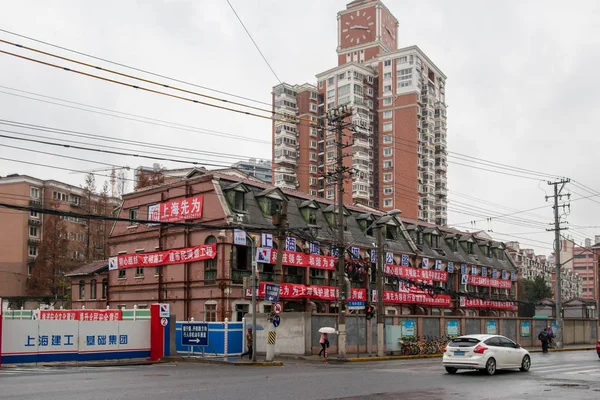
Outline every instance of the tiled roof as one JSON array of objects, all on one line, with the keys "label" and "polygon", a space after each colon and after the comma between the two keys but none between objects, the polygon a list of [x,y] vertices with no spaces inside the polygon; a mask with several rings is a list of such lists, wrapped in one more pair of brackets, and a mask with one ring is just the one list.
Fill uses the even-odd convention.
[{"label": "tiled roof", "polygon": [[102,260],[100,261],[96,261],[82,266],[65,275],[65,276],[69,277],[76,276],[82,276],[89,275],[95,273],[103,272],[104,269],[108,270],[108,260]]}]

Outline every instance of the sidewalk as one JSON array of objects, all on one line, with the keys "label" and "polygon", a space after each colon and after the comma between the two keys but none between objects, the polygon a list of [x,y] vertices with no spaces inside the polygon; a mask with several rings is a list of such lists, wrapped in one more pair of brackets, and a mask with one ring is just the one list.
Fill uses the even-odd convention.
[{"label": "sidewalk", "polygon": [[28,363],[18,364],[2,364],[1,368],[12,368],[24,366],[49,367],[57,368],[78,367],[107,367],[130,366],[135,366],[150,365],[160,363],[164,363],[164,361],[151,361],[144,358],[138,359],[114,360],[86,361],[79,362],[75,361],[61,362]]}]

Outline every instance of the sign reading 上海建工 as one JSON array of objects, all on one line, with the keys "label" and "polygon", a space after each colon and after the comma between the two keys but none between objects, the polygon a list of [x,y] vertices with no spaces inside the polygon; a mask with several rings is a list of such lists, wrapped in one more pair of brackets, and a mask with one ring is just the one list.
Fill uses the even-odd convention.
[{"label": "sign reading \u4e0a\u6d77\u5efa\u5de5", "polygon": [[209,331],[207,323],[183,323],[181,329],[181,342],[182,346],[208,346],[208,333]]},{"label": "sign reading \u4e0a\u6d77\u5efa\u5de5", "polygon": [[266,284],[265,287],[265,301],[268,302],[277,302],[279,299],[280,289],[280,285],[276,284]]}]

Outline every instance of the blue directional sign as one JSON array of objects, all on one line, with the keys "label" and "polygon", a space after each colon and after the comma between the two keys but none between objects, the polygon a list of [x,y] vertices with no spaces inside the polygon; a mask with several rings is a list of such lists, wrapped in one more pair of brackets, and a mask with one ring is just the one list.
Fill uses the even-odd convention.
[{"label": "blue directional sign", "polygon": [[365,301],[358,301],[350,300],[352,301],[348,301],[348,309],[351,310],[361,310],[365,308]]},{"label": "blue directional sign", "polygon": [[279,315],[275,315],[273,318],[273,324],[275,328],[279,326],[281,320]]},{"label": "blue directional sign", "polygon": [[280,289],[280,285],[278,284],[266,284],[265,287],[265,301],[270,302],[277,302],[279,298]]},{"label": "blue directional sign", "polygon": [[182,329],[181,342],[182,346],[208,346],[208,324],[204,323],[182,323]]}]

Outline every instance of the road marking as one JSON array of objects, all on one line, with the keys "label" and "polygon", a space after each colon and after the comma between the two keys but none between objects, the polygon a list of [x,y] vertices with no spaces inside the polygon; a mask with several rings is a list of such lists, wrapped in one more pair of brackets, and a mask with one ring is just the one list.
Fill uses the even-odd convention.
[{"label": "road marking", "polygon": [[567,375],[579,374],[588,373],[593,373],[591,372],[597,373],[593,375],[595,375],[600,372],[598,368],[594,368],[594,369],[581,370],[575,371],[565,372],[562,374]]},{"label": "road marking", "polygon": [[[558,370],[565,369],[580,368],[583,366],[580,364],[573,364],[559,365],[553,364],[555,365],[548,365],[540,367],[532,365],[531,369],[532,371],[536,371],[545,370],[543,371],[550,370]],[[586,367],[588,366],[584,366],[582,367]]]}]

